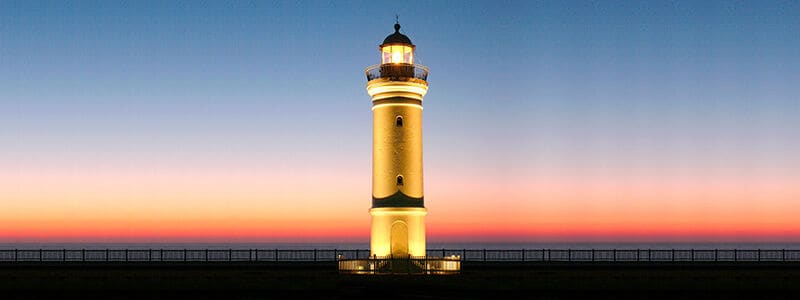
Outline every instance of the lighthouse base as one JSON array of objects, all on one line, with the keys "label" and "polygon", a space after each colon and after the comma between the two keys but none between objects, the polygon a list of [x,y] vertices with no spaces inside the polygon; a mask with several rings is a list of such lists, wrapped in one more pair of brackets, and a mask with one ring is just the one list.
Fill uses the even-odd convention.
[{"label": "lighthouse base", "polygon": [[423,274],[436,275],[459,274],[461,266],[461,257],[406,257],[402,258],[388,257],[372,257],[368,259],[348,259],[342,258],[338,259],[339,271],[342,274],[362,274],[366,275],[373,274]]},{"label": "lighthouse base", "polygon": [[372,217],[371,238],[370,245],[372,257],[382,257],[405,258],[426,257],[426,251],[425,228],[424,218],[427,213],[426,208],[412,207],[383,207],[369,209]]}]

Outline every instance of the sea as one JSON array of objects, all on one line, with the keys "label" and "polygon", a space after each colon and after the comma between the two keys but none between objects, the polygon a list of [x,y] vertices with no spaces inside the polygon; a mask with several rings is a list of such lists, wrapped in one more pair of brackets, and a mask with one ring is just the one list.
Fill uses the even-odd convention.
[{"label": "sea", "polygon": [[[644,249],[661,250],[665,249],[688,250],[734,249],[791,250],[800,250],[800,243],[750,242],[715,242],[711,243],[691,242],[526,242],[504,243],[492,242],[488,243],[480,242],[451,242],[443,243],[429,242],[426,247],[430,250],[442,249],[455,250],[465,249],[469,250],[486,249],[490,250],[553,249],[571,249],[576,250],[587,249],[631,249]],[[132,250],[161,249],[169,250],[180,249],[240,250],[251,249],[309,250],[316,249],[360,250],[369,249],[369,243],[78,243],[73,242],[69,243],[0,243],[0,250],[27,249],[43,249],[47,250],[68,249],[128,249]]]}]

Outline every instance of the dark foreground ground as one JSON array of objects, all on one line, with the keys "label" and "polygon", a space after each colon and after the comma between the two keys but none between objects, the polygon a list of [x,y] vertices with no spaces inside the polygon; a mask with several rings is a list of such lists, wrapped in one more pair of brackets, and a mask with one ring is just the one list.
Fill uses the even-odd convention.
[{"label": "dark foreground ground", "polygon": [[589,263],[463,263],[461,274],[441,276],[423,275],[340,275],[334,262],[283,262],[277,263],[0,263],[0,299],[52,298],[113,299],[356,299],[364,298],[383,299],[561,299],[571,298],[592,299],[603,296],[649,299],[697,298],[800,299],[800,264],[794,263]]}]

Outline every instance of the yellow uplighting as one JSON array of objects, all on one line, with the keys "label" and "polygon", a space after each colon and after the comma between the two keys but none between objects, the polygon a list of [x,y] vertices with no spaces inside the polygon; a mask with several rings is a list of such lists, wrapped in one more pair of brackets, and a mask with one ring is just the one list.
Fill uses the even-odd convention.
[{"label": "yellow uplighting", "polygon": [[383,107],[386,106],[406,106],[410,107],[419,108],[420,110],[424,110],[423,109],[422,105],[417,104],[403,103],[386,103],[384,104],[379,104],[373,105],[372,109],[373,111],[377,108]]},{"label": "yellow uplighting", "polygon": [[387,45],[382,47],[381,51],[382,53],[382,64],[391,63],[398,63],[413,64],[413,47],[405,45]]},{"label": "yellow uplighting", "polygon": [[373,101],[395,97],[401,97],[419,100],[422,101],[428,90],[427,82],[416,79],[409,79],[402,81],[393,81],[382,78],[368,82],[367,87],[367,93],[371,96]]},{"label": "yellow uplighting", "polygon": [[[426,251],[425,228],[424,218],[427,213],[426,208],[408,207],[387,207],[383,208],[373,208],[369,210],[372,217],[372,223],[370,244],[371,254],[380,257],[387,257],[394,254],[392,250],[393,246],[401,246],[402,250],[404,254],[416,257],[421,257],[426,256]],[[398,225],[402,226],[402,237],[398,237]],[[394,238],[399,240],[393,243]]]}]

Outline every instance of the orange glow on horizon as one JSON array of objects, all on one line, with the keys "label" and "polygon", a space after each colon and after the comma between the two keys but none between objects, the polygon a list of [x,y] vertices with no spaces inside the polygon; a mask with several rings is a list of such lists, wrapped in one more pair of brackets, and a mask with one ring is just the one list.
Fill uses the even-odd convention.
[{"label": "orange glow on horizon", "polygon": [[[157,170],[148,172],[95,169],[69,173],[22,170],[18,173],[0,173],[0,243],[26,242],[103,241],[136,242],[211,242],[275,242],[279,241],[346,242],[367,242],[369,238],[369,173],[336,169],[278,174],[259,170],[203,169],[189,171]],[[506,242],[573,241],[800,241],[800,215],[798,178],[792,174],[772,174],[753,176],[739,174],[711,177],[679,175],[593,176],[582,174],[510,174],[506,177],[494,177],[465,172],[440,173],[435,170],[426,175],[427,230],[430,242],[450,241],[457,242],[489,241]],[[340,173],[333,181],[329,174]]]}]

